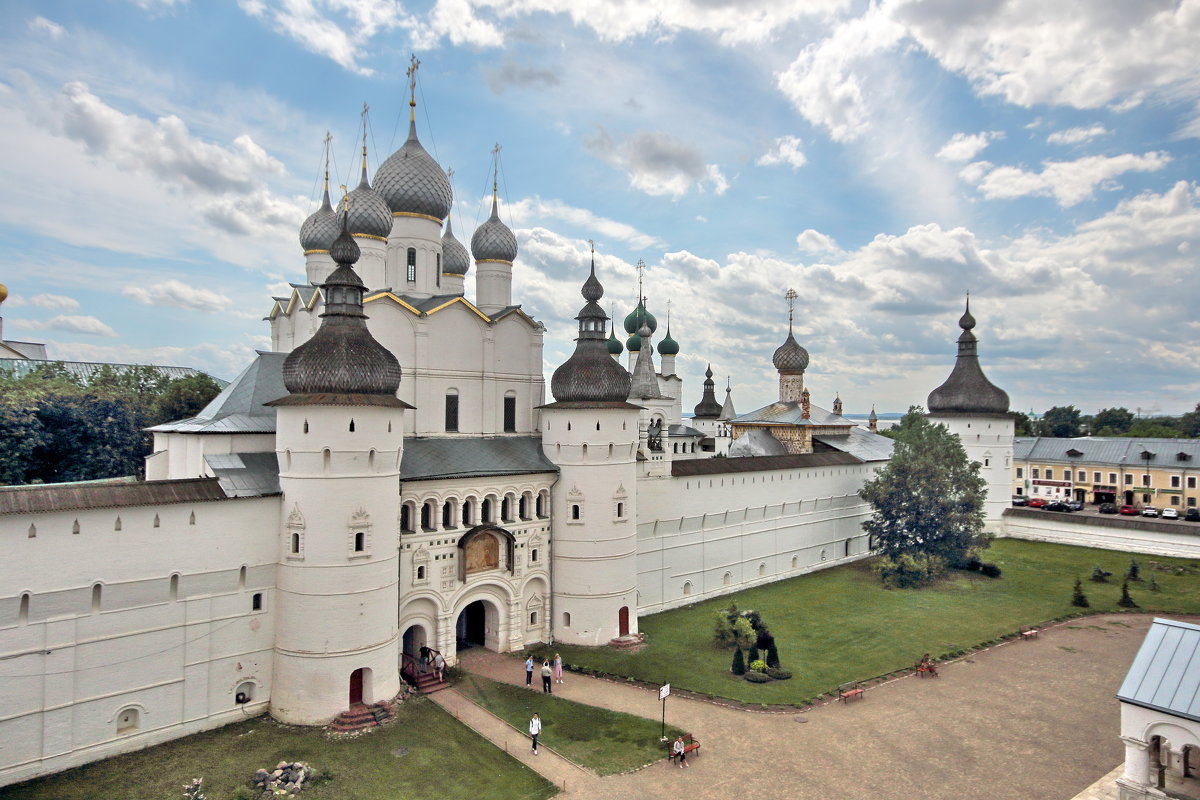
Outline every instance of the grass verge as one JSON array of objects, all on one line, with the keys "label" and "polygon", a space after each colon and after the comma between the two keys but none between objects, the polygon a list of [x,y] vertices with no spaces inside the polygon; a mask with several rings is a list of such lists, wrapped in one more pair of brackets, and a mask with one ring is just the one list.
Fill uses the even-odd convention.
[{"label": "grass verge", "polygon": [[272,768],[280,761],[306,760],[323,775],[331,776],[301,793],[305,800],[477,800],[483,796],[517,800],[542,800],[558,793],[555,786],[464,726],[427,699],[418,697],[400,706],[398,720],[365,736],[329,739],[318,729],[282,726],[263,716],[50,776],[0,789],[0,800],[94,800],[99,797],[125,800],[160,800],[183,797],[181,787],[195,777],[203,777],[207,800],[231,800],[259,767]]},{"label": "grass verge", "polygon": [[[603,776],[624,772],[643,766],[665,756],[665,745],[660,743],[660,722],[564,699],[525,688],[497,682],[467,673],[455,686],[460,692],[522,732],[527,731],[531,715],[536,711],[544,722],[540,741],[571,760]],[[684,732],[668,725],[666,734],[672,738]]]},{"label": "grass verge", "polygon": [[[653,683],[669,682],[679,688],[754,704],[800,704],[847,681],[867,679],[911,666],[925,652],[939,655],[967,649],[1013,633],[1020,628],[1078,612],[1070,603],[1074,578],[1080,577],[1094,612],[1118,611],[1122,577],[1134,557],[1140,563],[1142,582],[1130,584],[1130,593],[1144,611],[1200,615],[1200,562],[1106,550],[1005,539],[995,541],[983,558],[1002,567],[1004,576],[996,580],[960,571],[934,586],[915,590],[883,590],[866,562],[842,566],[641,618],[638,625],[649,645],[637,652],[555,644],[567,664]],[[729,673],[732,652],[712,644],[713,614],[732,600],[744,609],[758,609],[776,638],[783,667],[795,673],[791,680],[752,684]],[[1092,583],[1088,579],[1096,563],[1114,574],[1109,583]],[[1151,563],[1183,568],[1185,573],[1151,569]],[[1153,594],[1147,587],[1152,574],[1161,590]]]}]

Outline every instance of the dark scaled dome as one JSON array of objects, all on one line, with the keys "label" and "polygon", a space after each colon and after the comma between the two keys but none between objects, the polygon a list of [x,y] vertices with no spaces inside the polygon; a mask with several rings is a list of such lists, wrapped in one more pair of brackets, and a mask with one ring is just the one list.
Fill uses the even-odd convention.
[{"label": "dark scaled dome", "polygon": [[624,348],[620,341],[615,337],[615,330],[610,332],[607,342],[607,348],[610,355],[619,355],[623,352]]},{"label": "dark scaled dome", "polygon": [[595,276],[595,266],[593,261],[591,272],[581,291],[587,302],[578,314],[579,330],[575,351],[552,375],[551,390],[556,402],[611,402],[626,401],[629,396],[631,381],[629,373],[610,357],[604,334],[607,316],[597,301],[603,294],[603,288]]},{"label": "dark scaled dome", "polygon": [[401,368],[395,356],[374,339],[366,325],[366,317],[362,310],[363,283],[352,268],[361,251],[346,230],[343,217],[343,230],[329,250],[338,266],[322,285],[325,297],[325,305],[321,325],[311,339],[294,349],[285,359],[282,372],[285,386],[292,395],[382,395],[394,399],[401,379]]},{"label": "dark scaled dome", "polygon": [[632,353],[636,352],[640,352],[641,346],[641,337],[636,333],[634,333],[628,337],[625,347]]},{"label": "dark scaled dome", "polygon": [[624,319],[624,328],[627,334],[636,335],[644,322],[649,328],[652,334],[657,330],[657,320],[651,313],[646,310],[644,299],[639,302],[637,307]]},{"label": "dark scaled dome", "polygon": [[322,204],[319,208],[302,223],[299,234],[299,239],[305,253],[315,253],[328,252],[333,242],[338,236],[341,230],[338,216],[331,206],[328,188],[327,178]]},{"label": "dark scaled dome", "polygon": [[714,388],[715,384],[712,378],[713,374],[710,364],[706,370],[702,400],[694,407],[694,417],[700,419],[716,419],[721,415],[722,407],[716,400]]},{"label": "dark scaled dome", "polygon": [[442,238],[442,273],[449,275],[466,275],[470,265],[470,257],[465,247],[453,234],[451,220],[447,218],[446,231]]},{"label": "dark scaled dome", "polygon": [[788,336],[784,344],[775,351],[772,360],[777,371],[786,372],[802,371],[806,369],[809,363],[809,353],[796,340],[790,329]]},{"label": "dark scaled dome", "polygon": [[494,193],[491,216],[473,234],[471,242],[471,252],[477,262],[497,262],[512,263],[517,255],[517,243],[514,233],[499,219],[497,200]]},{"label": "dark scaled dome", "polygon": [[348,194],[348,210],[346,227],[351,236],[367,236],[386,240],[391,232],[393,219],[388,205],[369,183],[364,153],[364,160],[360,184]]},{"label": "dark scaled dome", "polygon": [[441,222],[449,212],[452,202],[452,192],[449,179],[437,163],[421,145],[417,137],[415,120],[410,120],[410,129],[407,141],[378,168],[374,186],[394,214],[426,216]]},{"label": "dark scaled dome", "polygon": [[1009,410],[1009,398],[1006,392],[992,384],[985,376],[979,363],[977,352],[977,337],[971,332],[977,322],[970,313],[968,300],[967,309],[958,322],[962,332],[958,340],[958,355],[953,369],[948,379],[928,395],[927,408],[930,414],[944,413],[980,415],[1006,415]]}]

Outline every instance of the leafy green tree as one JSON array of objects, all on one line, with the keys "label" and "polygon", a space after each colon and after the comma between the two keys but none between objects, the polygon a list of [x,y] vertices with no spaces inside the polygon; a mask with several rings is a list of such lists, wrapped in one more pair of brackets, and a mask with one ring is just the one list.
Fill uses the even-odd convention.
[{"label": "leafy green tree", "polygon": [[1092,434],[1099,436],[1118,436],[1128,432],[1134,421],[1134,415],[1126,407],[1101,409],[1092,419]]},{"label": "leafy green tree", "polygon": [[1052,407],[1045,412],[1039,422],[1038,430],[1040,435],[1058,438],[1068,438],[1080,436],[1081,430],[1081,412],[1072,405],[1064,407]]},{"label": "leafy green tree", "polygon": [[170,381],[156,398],[152,414],[152,425],[194,417],[221,391],[221,387],[209,375],[199,374]]},{"label": "leafy green tree", "polygon": [[980,463],[969,461],[960,440],[943,426],[931,423],[919,407],[912,407],[897,427],[893,454],[887,465],[860,489],[860,496],[874,506],[874,514],[862,525],[877,549],[888,556],[912,555],[937,557],[951,564],[960,563],[987,545],[991,537],[983,531],[983,504],[986,494],[986,484],[980,474]]},{"label": "leafy green tree", "polygon": [[1138,438],[1175,438],[1181,436],[1181,431],[1170,425],[1168,418],[1157,418],[1137,420],[1124,436]]},{"label": "leafy green tree", "polygon": [[1200,438],[1200,403],[1198,403],[1195,410],[1183,414],[1180,418],[1180,434],[1185,437],[1190,438]]},{"label": "leafy green tree", "polygon": [[1017,436],[1032,436],[1037,435],[1035,425],[1028,415],[1018,411],[1009,411],[1008,415],[1014,422],[1014,434]]}]

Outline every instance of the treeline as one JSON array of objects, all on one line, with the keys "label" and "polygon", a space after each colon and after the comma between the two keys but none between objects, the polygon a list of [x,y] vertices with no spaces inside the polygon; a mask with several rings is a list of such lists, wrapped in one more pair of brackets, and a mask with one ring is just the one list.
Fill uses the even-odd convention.
[{"label": "treeline", "polygon": [[144,458],[151,452],[152,435],[143,431],[147,427],[196,415],[221,389],[207,374],[171,379],[153,366],[102,367],[84,379],[67,370],[61,362],[46,362],[20,377],[10,370],[0,370],[0,485],[62,482],[142,475]]},{"label": "treeline", "polygon": [[1086,415],[1072,405],[1064,407],[1052,407],[1045,412],[1040,419],[1035,420],[1020,412],[1009,412],[1015,421],[1016,435],[1067,438],[1089,435],[1111,437],[1158,438],[1200,438],[1200,403],[1194,410],[1176,417],[1138,418],[1125,407],[1103,409],[1093,415]]}]

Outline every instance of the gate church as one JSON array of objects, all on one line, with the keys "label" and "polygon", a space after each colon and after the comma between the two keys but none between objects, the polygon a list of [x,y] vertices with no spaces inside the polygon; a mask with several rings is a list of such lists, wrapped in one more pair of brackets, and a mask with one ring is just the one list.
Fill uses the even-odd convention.
[{"label": "gate church", "polygon": [[[386,701],[400,691],[400,666],[426,644],[453,661],[465,645],[508,651],[547,640],[594,646],[637,635],[638,616],[856,559],[869,552],[861,524],[869,512],[857,491],[890,455],[890,441],[843,418],[840,398],[827,411],[814,404],[803,379],[810,357],[790,331],[772,359],[781,379],[779,401],[741,416],[716,398],[711,369],[693,416],[684,417],[675,360],[682,346],[667,332],[654,348],[658,325],[644,296],[624,321],[625,344],[610,329],[594,264],[582,283],[575,352],[553,372],[548,403],[541,366],[544,328],[510,297],[517,239],[500,218],[493,188],[492,214],[463,246],[450,228],[450,180],[418,141],[414,107],[407,141],[370,176],[364,148],[361,182],[334,208],[328,195],[300,230],[306,274],[269,312],[272,343],[198,416],[157,427],[144,481],[6,488],[0,495],[0,786],[266,712],[285,722],[320,726],[354,703]],[[974,410],[965,384],[944,411],[966,430],[976,410],[990,420],[1008,400]],[[945,388],[981,378],[972,336]],[[1012,436],[987,445],[1007,467]],[[464,293],[473,261],[474,300]]]}]

